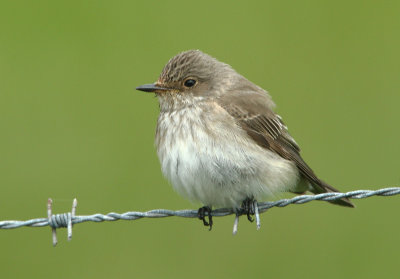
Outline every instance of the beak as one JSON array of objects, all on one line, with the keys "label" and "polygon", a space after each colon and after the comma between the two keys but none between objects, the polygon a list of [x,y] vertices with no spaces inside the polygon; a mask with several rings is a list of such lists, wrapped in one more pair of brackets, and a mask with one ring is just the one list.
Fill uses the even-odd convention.
[{"label": "beak", "polygon": [[171,89],[163,87],[160,87],[154,84],[146,84],[144,85],[143,85],[136,87],[136,90],[138,90],[146,92],[164,92],[170,90],[172,90]]}]

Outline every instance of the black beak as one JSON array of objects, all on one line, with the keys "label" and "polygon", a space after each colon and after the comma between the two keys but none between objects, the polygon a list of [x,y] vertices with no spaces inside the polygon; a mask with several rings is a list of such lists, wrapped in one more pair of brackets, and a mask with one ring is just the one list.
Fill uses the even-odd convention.
[{"label": "black beak", "polygon": [[156,86],[155,84],[146,84],[144,85],[143,85],[136,87],[136,90],[138,90],[146,92],[151,92],[164,91],[170,90],[170,89],[163,87]]}]

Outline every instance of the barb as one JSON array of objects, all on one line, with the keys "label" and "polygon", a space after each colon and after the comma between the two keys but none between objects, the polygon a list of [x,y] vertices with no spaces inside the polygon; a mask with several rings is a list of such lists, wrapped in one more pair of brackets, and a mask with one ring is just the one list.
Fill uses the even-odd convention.
[{"label": "barb", "polygon": [[[143,218],[161,218],[174,216],[188,218],[198,218],[198,210],[181,210],[175,211],[164,209],[156,209],[144,212],[139,212],[135,211],[127,212],[121,214],[112,212],[107,214],[80,215],[75,216],[77,201],[74,199],[71,212],[53,215],[52,212],[52,200],[49,199],[47,208],[48,218],[39,218],[22,221],[11,220],[5,221],[0,221],[0,229],[13,229],[26,226],[31,227],[40,227],[49,226],[52,228],[53,242],[54,247],[57,244],[56,229],[64,227],[68,228],[68,241],[72,236],[72,225],[85,222],[98,222],[124,220],[135,220]],[[257,228],[260,228],[260,222],[259,213],[262,213],[273,207],[284,207],[293,204],[302,204],[317,200],[322,201],[331,201],[343,198],[358,199],[368,198],[372,196],[391,196],[400,194],[400,187],[393,187],[391,188],[384,188],[377,190],[358,190],[345,193],[326,193],[315,195],[302,195],[289,199],[283,199],[273,202],[263,202],[255,203],[255,211]],[[233,214],[236,214],[233,233],[237,233],[238,219],[240,212],[230,208],[220,208],[212,211],[212,217],[221,217]]]}]

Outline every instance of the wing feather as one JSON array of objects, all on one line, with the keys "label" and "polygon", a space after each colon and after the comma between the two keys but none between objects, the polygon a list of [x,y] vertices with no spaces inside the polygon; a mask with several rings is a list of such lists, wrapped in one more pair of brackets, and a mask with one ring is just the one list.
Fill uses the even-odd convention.
[{"label": "wing feather", "polygon": [[[318,178],[313,171],[302,158],[300,154],[300,148],[289,133],[286,126],[279,115],[275,114],[271,107],[273,103],[270,99],[269,95],[265,94],[244,92],[238,92],[218,98],[219,105],[227,111],[236,121],[239,126],[246,131],[249,136],[260,146],[268,149],[278,154],[283,158],[294,162],[303,177],[307,179],[314,187],[310,190],[315,193],[332,192],[337,192],[337,190]],[[353,204],[347,199],[341,199],[332,203],[353,207]]]}]

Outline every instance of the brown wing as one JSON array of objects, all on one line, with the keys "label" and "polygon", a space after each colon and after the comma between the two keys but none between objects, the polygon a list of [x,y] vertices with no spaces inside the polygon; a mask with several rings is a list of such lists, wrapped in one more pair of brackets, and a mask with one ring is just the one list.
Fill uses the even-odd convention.
[{"label": "brown wing", "polygon": [[[237,122],[257,144],[275,152],[282,157],[295,163],[301,174],[304,177],[312,184],[313,189],[309,189],[315,193],[334,192],[338,191],[318,178],[312,170],[300,156],[300,148],[288,132],[280,116],[274,113],[271,108],[272,102],[267,94],[253,93],[240,93],[232,94],[219,98],[218,102],[230,115],[234,117]],[[332,203],[353,207],[352,203],[347,199],[341,200]]]}]

